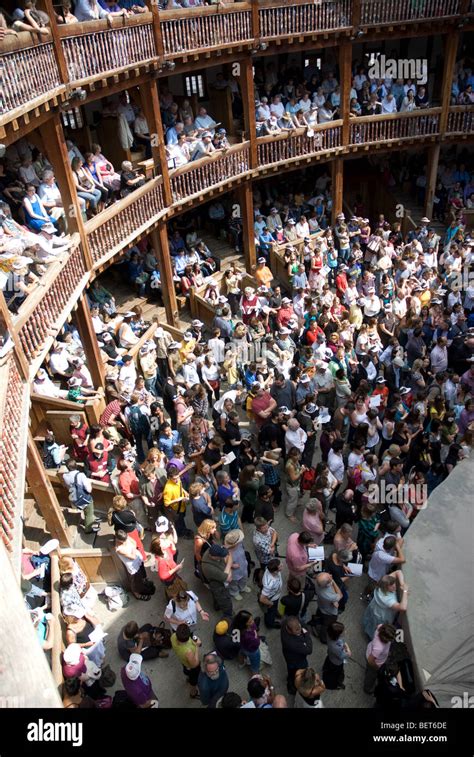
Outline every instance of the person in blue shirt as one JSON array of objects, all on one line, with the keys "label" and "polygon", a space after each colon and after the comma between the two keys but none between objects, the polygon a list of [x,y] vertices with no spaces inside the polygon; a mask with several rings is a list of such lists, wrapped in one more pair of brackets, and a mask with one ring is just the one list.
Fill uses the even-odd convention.
[{"label": "person in blue shirt", "polygon": [[292,285],[294,290],[299,289],[308,289],[308,281],[306,273],[304,264],[300,264],[298,267],[298,271],[293,275],[292,280]]},{"label": "person in blue shirt", "polygon": [[244,375],[244,379],[245,385],[247,390],[250,390],[253,384],[257,381],[257,377],[256,372],[257,370],[255,361],[248,365]]},{"label": "person in blue shirt", "polygon": [[159,430],[158,443],[158,447],[166,456],[170,460],[173,456],[173,447],[177,444],[181,442],[181,438],[179,432],[175,430],[172,430],[171,426],[168,422],[164,422]]},{"label": "person in blue shirt", "polygon": [[266,257],[270,254],[271,247],[275,240],[273,236],[267,227],[264,227],[263,231],[258,238],[260,248],[260,252]]}]

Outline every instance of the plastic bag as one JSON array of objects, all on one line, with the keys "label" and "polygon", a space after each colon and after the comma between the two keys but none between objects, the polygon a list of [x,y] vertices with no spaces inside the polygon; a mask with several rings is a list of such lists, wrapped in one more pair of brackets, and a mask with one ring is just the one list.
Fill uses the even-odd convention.
[{"label": "plastic bag", "polygon": [[129,602],[129,597],[126,591],[122,587],[118,586],[111,586],[105,588],[104,592],[106,599],[107,606],[108,610],[112,612],[127,606]]}]

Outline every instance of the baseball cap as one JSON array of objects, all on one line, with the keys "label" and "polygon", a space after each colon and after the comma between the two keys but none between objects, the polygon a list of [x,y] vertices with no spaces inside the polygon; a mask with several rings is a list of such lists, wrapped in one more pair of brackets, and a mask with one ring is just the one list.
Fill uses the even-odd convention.
[{"label": "baseball cap", "polygon": [[224,547],[221,546],[217,544],[212,544],[210,548],[209,547],[209,552],[210,556],[223,558],[228,556],[228,550]]}]

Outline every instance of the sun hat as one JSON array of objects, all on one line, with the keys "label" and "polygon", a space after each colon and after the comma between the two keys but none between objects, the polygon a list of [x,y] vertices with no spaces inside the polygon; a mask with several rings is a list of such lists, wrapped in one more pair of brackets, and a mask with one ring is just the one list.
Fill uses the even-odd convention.
[{"label": "sun hat", "polygon": [[63,653],[63,661],[68,665],[78,665],[80,661],[81,653],[82,652],[81,647],[79,643],[71,643],[66,648]]},{"label": "sun hat", "polygon": [[59,547],[59,543],[58,539],[49,539],[45,544],[40,547],[40,554],[44,555],[48,555]]},{"label": "sun hat", "polygon": [[141,670],[141,666],[143,658],[141,654],[132,653],[129,658],[129,661],[125,668],[126,675],[129,680],[134,681],[138,679],[140,675]]},{"label": "sun hat", "polygon": [[165,533],[169,528],[169,519],[164,516],[159,516],[156,521],[155,524],[155,531],[158,533]]},{"label": "sun hat", "polygon": [[242,530],[238,529],[233,529],[226,534],[224,540],[224,547],[228,548],[236,546],[241,543],[244,539],[244,534]]}]

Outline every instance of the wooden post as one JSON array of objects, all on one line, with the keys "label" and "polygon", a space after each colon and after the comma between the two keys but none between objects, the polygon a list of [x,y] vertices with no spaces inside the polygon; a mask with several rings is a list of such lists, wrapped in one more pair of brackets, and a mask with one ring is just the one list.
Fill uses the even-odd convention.
[{"label": "wooden post", "polygon": [[253,277],[255,271],[256,261],[256,250],[255,239],[253,203],[252,186],[250,182],[247,182],[237,189],[237,194],[243,226],[243,242],[246,272]]},{"label": "wooden post", "polygon": [[339,65],[340,91],[340,113],[339,117],[343,120],[342,133],[342,145],[345,146],[349,143],[349,132],[350,128],[349,123],[350,101],[349,97],[351,88],[352,56],[352,45],[350,41],[345,40],[340,44],[339,51]]},{"label": "wooden post", "polygon": [[458,48],[460,35],[459,30],[445,35],[444,60],[443,78],[441,88],[441,102],[442,112],[440,116],[440,137],[443,137],[447,127],[448,118],[451,101],[451,86],[454,73]]},{"label": "wooden post", "polygon": [[57,25],[54,8],[52,0],[43,0],[45,6],[45,10],[50,19],[50,23],[49,27],[51,31],[53,45],[53,49],[60,76],[60,80],[65,84],[69,84],[69,74],[62,44]]},{"label": "wooden post", "polygon": [[86,296],[83,294],[78,301],[78,306],[75,315],[80,336],[87,362],[87,366],[90,371],[93,383],[96,390],[100,387],[104,388],[105,384],[105,368],[100,355],[100,351],[96,335],[93,328],[90,312]]},{"label": "wooden post", "polygon": [[251,23],[252,35],[254,39],[254,44],[255,48],[259,44],[260,38],[259,0],[251,0]]},{"label": "wooden post", "polygon": [[40,135],[44,146],[44,150],[53,167],[58,186],[60,190],[66,217],[67,228],[69,233],[79,233],[86,267],[90,272],[94,265],[82,217],[81,208],[73,179],[68,152],[59,114],[55,115],[39,127]]},{"label": "wooden post", "polygon": [[173,272],[170,255],[167,231],[167,227],[165,223],[159,223],[157,228],[152,231],[150,235],[152,246],[158,255],[161,280],[161,288],[166,314],[168,324],[177,328],[178,314],[175,287],[173,279]]},{"label": "wooden post", "polygon": [[3,544],[0,544],[0,594],[4,600],[0,603],[0,643],[2,650],[2,706],[12,708],[62,708],[62,704],[45,654],[39,642],[19,585],[19,578],[15,574],[7,552]]},{"label": "wooden post", "polygon": [[25,381],[29,381],[29,365],[19,339],[12,322],[11,314],[4,298],[3,293],[0,294],[0,326],[3,333],[7,332],[11,338],[15,347],[14,352],[21,378]]},{"label": "wooden post", "polygon": [[28,484],[39,507],[41,514],[45,520],[46,526],[52,537],[58,539],[61,546],[73,547],[72,539],[60,505],[46,472],[39,452],[31,432],[29,432],[28,439],[28,462],[26,475]]},{"label": "wooden post", "polygon": [[426,175],[425,209],[425,216],[431,219],[433,211],[433,202],[436,186],[436,184],[440,151],[440,144],[438,143],[428,148],[428,159]]},{"label": "wooden post", "polygon": [[152,15],[152,25],[153,33],[157,55],[161,62],[165,57],[162,31],[160,21],[160,16],[159,12],[158,3],[154,0],[150,0],[150,3]]},{"label": "wooden post", "polygon": [[352,0],[352,19],[351,24],[355,32],[359,28],[361,20],[361,0]]},{"label": "wooden post", "polygon": [[253,169],[258,167],[258,159],[256,133],[255,100],[254,86],[253,65],[251,58],[249,56],[246,60],[239,61],[240,69],[240,76],[239,80],[241,89],[244,115],[244,126],[246,139],[250,141],[249,162],[249,167]]},{"label": "wooden post", "polygon": [[170,207],[173,203],[168,165],[168,160],[165,147],[165,138],[161,115],[158,90],[156,81],[152,81],[146,83],[140,87],[140,92],[144,109],[150,129],[153,127],[152,140],[152,149],[155,166],[158,162],[163,180],[163,196],[166,207]]},{"label": "wooden post", "polygon": [[332,224],[335,224],[337,215],[343,211],[343,181],[344,161],[340,158],[336,158],[332,164],[332,196],[333,200],[332,211]]}]

